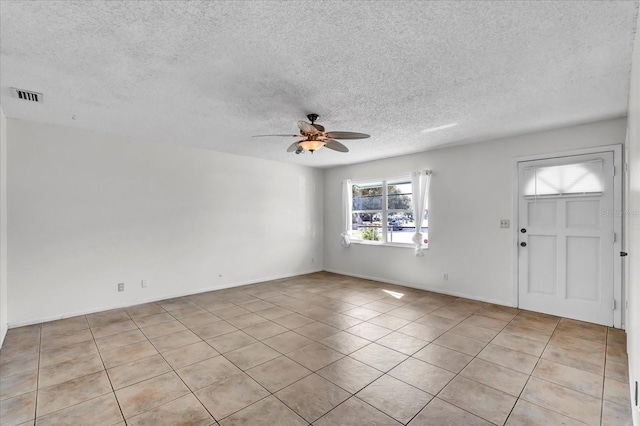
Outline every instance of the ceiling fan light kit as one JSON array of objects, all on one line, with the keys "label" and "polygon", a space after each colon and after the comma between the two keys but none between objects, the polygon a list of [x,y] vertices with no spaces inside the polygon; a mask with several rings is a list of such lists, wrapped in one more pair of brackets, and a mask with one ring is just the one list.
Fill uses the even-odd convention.
[{"label": "ceiling fan light kit", "polygon": [[325,132],[324,126],[314,123],[320,116],[317,114],[308,114],[307,117],[310,123],[303,121],[298,121],[298,126],[301,134],[293,135],[285,135],[281,134],[273,135],[257,135],[253,137],[276,136],[282,136],[304,138],[295,142],[288,147],[287,152],[293,152],[300,154],[308,151],[312,153],[323,147],[325,147],[340,152],[349,152],[348,148],[336,139],[362,139],[370,137],[368,134],[342,131],[338,132]]}]

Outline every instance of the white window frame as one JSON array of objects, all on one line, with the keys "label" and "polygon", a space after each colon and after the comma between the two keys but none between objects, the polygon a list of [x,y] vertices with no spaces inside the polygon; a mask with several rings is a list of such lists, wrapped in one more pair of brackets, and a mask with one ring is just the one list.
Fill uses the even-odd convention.
[{"label": "white window frame", "polygon": [[[381,183],[382,187],[382,210],[353,210],[352,205],[347,206],[350,216],[354,213],[361,213],[374,214],[380,212],[382,213],[381,224],[381,241],[368,241],[354,236],[353,222],[351,220],[349,230],[351,244],[358,244],[374,246],[409,248],[415,248],[415,244],[411,241],[406,243],[400,242],[388,242],[388,216],[390,211],[393,213],[399,209],[388,209],[388,191],[387,186],[388,182],[401,181],[405,180],[410,185],[412,181],[411,173],[403,176],[389,177],[378,179],[367,179],[350,181],[350,185],[348,189],[351,193],[350,199],[353,200],[353,186],[371,184]],[[428,243],[421,246],[424,250],[428,249]],[[426,230],[428,236],[428,226],[424,227]]]}]

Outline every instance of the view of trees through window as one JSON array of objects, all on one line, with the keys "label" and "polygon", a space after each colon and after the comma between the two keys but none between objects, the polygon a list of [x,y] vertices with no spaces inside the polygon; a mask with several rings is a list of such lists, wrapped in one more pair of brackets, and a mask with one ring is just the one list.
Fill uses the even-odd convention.
[{"label": "view of trees through window", "polygon": [[[379,243],[412,243],[411,239],[415,231],[415,225],[413,215],[412,190],[411,179],[403,179],[356,184],[352,185],[352,238]],[[425,221],[421,232],[426,235],[427,225]]]}]

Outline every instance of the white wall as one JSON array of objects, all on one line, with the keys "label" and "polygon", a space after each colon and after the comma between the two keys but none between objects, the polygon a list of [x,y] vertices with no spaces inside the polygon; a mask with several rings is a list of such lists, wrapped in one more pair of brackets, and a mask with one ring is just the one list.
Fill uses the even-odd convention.
[{"label": "white wall", "polygon": [[7,332],[7,131],[6,133],[7,126],[6,117],[2,106],[0,106],[0,347],[1,347]]},{"label": "white wall", "polygon": [[[326,270],[371,278],[513,306],[516,300],[513,261],[513,229],[499,229],[500,218],[510,219],[512,226],[516,224],[513,214],[513,178],[514,157],[543,153],[549,153],[596,146],[625,143],[626,119],[618,119],[487,142],[441,149],[389,159],[325,170],[325,223],[324,258]],[[411,249],[352,244],[348,249],[340,246],[341,220],[341,180],[346,179],[364,179],[403,175],[419,169],[433,169],[429,214],[429,248],[423,258],[414,257]],[[449,281],[442,280],[445,273],[449,275]]]},{"label": "white wall", "polygon": [[[171,145],[154,144],[68,128],[8,119],[9,276],[9,327],[210,289],[322,270],[322,171],[263,160]],[[125,292],[116,292],[118,282],[125,282]],[[141,288],[142,279],[148,280],[149,288]]]},{"label": "white wall", "polygon": [[[635,394],[635,382],[640,382],[640,16],[639,14],[634,50],[631,78],[631,84],[628,114],[628,161],[630,174],[627,206],[629,213],[627,217],[627,245],[629,268],[629,280],[628,284],[629,300],[627,339],[627,344],[629,359],[631,402],[633,406]],[[633,408],[634,425],[640,425],[640,407]]]}]

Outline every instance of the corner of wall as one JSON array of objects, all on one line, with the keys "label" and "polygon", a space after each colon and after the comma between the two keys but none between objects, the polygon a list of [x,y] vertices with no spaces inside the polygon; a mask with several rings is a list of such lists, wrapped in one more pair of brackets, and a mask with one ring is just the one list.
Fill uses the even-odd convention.
[{"label": "corner of wall", "polygon": [[0,346],[1,348],[8,329],[7,320],[7,252],[7,195],[6,173],[7,163],[6,159],[7,153],[7,120],[2,106],[0,104]]}]

